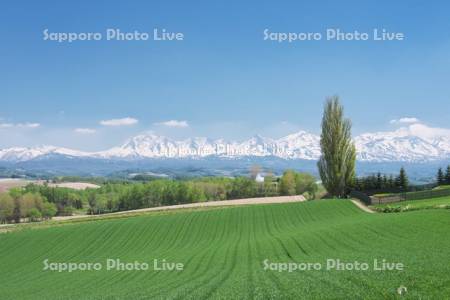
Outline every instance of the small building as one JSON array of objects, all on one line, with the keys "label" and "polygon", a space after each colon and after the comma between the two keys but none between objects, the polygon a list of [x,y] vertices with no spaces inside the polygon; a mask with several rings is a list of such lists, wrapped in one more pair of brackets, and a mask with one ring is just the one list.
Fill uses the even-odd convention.
[{"label": "small building", "polygon": [[260,173],[258,173],[255,178],[255,181],[258,183],[263,183],[264,181],[264,176]]}]

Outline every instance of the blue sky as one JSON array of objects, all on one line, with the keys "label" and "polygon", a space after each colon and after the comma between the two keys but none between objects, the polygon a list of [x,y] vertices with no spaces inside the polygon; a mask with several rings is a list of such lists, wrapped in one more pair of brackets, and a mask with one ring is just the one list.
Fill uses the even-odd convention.
[{"label": "blue sky", "polygon": [[[0,34],[2,40],[0,50],[0,147],[50,144],[88,150],[99,150],[121,143],[126,137],[148,130],[178,138],[192,135],[244,139],[256,133],[277,137],[302,129],[318,134],[323,103],[326,96],[339,94],[354,125],[354,134],[371,131],[393,130],[397,125],[389,121],[405,117],[418,118],[430,126],[449,128],[450,100],[450,23],[448,19],[449,4],[444,1],[343,1],[278,2],[244,1],[150,1],[71,1],[16,1],[2,3],[0,11]],[[90,41],[63,43],[43,40],[43,29],[53,32],[103,32],[108,28],[118,28],[123,31],[151,32],[155,28],[184,33],[184,40],[175,42],[137,41]],[[308,41],[285,43],[263,40],[265,28],[273,32],[323,32],[328,28],[339,28],[344,31],[371,32],[375,28],[405,33],[405,41]],[[101,121],[127,118],[122,126],[115,126]]]}]

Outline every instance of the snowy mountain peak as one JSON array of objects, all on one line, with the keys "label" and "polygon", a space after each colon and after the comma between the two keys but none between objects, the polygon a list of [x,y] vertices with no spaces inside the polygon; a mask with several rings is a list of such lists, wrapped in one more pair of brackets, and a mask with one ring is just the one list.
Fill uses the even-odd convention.
[{"label": "snowy mountain peak", "polygon": [[450,157],[450,131],[443,129],[434,129],[421,124],[413,124],[407,127],[403,127],[391,132],[384,132],[368,133],[360,135],[355,138],[355,144],[358,151],[358,159],[369,161],[407,161],[414,162],[446,159]]},{"label": "snowy mountain peak", "polygon": [[88,156],[90,154],[85,152],[64,148],[45,145],[32,148],[28,147],[17,147],[0,150],[0,161],[24,161],[31,160],[36,158],[54,154],[69,156],[80,157]]}]

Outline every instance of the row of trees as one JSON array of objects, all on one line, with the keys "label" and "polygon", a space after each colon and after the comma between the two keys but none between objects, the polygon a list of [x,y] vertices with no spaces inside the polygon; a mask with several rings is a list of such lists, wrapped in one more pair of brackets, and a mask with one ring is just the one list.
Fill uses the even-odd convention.
[{"label": "row of trees", "polygon": [[284,195],[292,195],[308,193],[309,197],[314,197],[318,187],[313,176],[288,170],[279,179],[269,174],[264,178],[264,182],[256,182],[253,178],[243,177],[232,178],[216,177],[201,178],[190,180],[154,180],[149,182],[129,184],[107,184],[99,189],[86,191],[90,214],[98,214],[117,211],[121,211],[151,207],[220,200],[248,198]]},{"label": "row of trees", "polygon": [[14,190],[9,193],[4,193],[0,194],[0,223],[10,223],[14,222],[18,224],[21,220],[25,219],[31,222],[52,218],[57,213],[56,206],[48,201],[38,193],[23,193],[18,190]]},{"label": "row of trees", "polygon": [[95,214],[144,208],[151,207],[220,200],[286,195],[306,194],[313,198],[318,189],[313,176],[288,170],[280,178],[268,173],[263,182],[258,182],[252,177],[227,178],[223,177],[209,177],[186,180],[173,180],[163,179],[144,182],[130,182],[106,183],[98,189],[89,189],[82,191],[77,191],[70,189],[31,184],[21,189],[13,189],[8,192],[0,195],[0,222],[19,222],[23,220],[34,221],[51,218],[55,215],[63,216],[72,214],[74,210],[86,208],[88,213]]},{"label": "row of trees", "polygon": [[391,191],[395,190],[402,191],[407,191],[409,187],[409,182],[408,177],[404,168],[402,167],[398,175],[397,176],[384,174],[378,173],[376,175],[372,175],[364,177],[355,178],[352,185],[352,189],[360,191]]}]

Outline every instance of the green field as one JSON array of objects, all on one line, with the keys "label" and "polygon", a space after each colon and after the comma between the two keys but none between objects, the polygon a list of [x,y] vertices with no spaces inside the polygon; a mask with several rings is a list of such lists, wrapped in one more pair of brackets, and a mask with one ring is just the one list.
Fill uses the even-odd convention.
[{"label": "green field", "polygon": [[440,198],[436,198],[421,200],[414,200],[397,202],[393,203],[381,204],[373,205],[376,207],[375,208],[398,207],[412,209],[412,210],[417,209],[428,209],[435,208],[450,207],[450,197],[438,197]]},{"label": "green field", "polygon": [[432,190],[437,190],[450,189],[450,185],[441,185],[437,187]]},{"label": "green field", "polygon": [[[450,210],[427,210],[395,214],[369,214],[361,211],[348,200],[322,200],[302,203],[247,206],[193,211],[151,214],[127,218],[75,223],[45,228],[32,228],[0,234],[0,299],[72,299],[217,298],[240,298],[379,299],[387,298],[420,299],[450,297]],[[62,272],[43,271],[43,261],[48,258],[50,262],[103,262],[108,258],[130,261],[150,262],[152,268],[154,259],[184,263],[184,271],[114,271],[110,270]],[[262,269],[265,258],[272,262],[318,262],[324,265],[327,259],[340,259],[346,262],[366,262],[372,267],[374,259],[404,263],[404,271],[351,271],[321,270],[281,272]],[[398,296],[396,289],[404,285],[408,291],[405,296]]]}]

